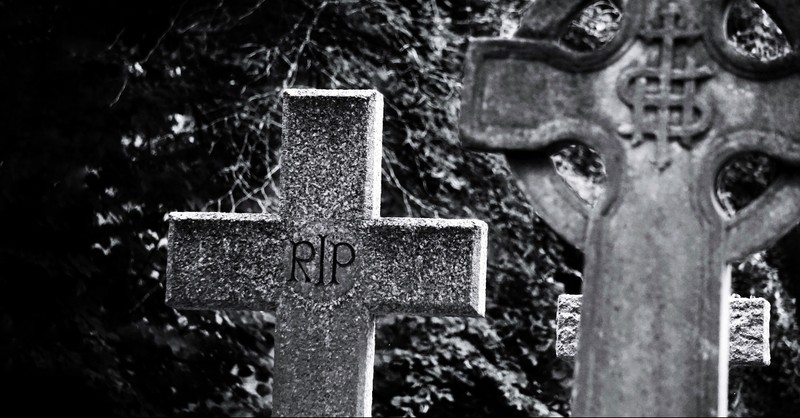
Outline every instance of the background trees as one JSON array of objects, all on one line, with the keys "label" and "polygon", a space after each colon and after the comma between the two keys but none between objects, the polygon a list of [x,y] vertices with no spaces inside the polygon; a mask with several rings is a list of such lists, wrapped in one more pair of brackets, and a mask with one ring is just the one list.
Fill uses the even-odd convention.
[{"label": "background trees", "polygon": [[[511,32],[527,0],[430,0],[324,1],[318,0],[154,1],[121,2],[44,0],[36,2],[0,1],[0,231],[0,362],[4,404],[20,410],[59,412],[72,411],[139,415],[188,413],[265,414],[271,410],[272,318],[269,314],[237,312],[177,312],[164,306],[165,214],[172,210],[276,211],[279,193],[280,93],[285,87],[376,88],[386,96],[383,173],[383,216],[476,217],[491,224],[487,320],[388,318],[379,324],[374,402],[375,414],[532,415],[567,412],[572,366],[554,358],[555,301],[565,284],[579,281],[582,259],[533,214],[499,157],[462,151],[456,130],[463,56],[469,37]],[[734,411],[743,414],[787,413],[797,408],[800,391],[800,352],[795,303],[798,273],[790,261],[799,244],[796,232],[771,251],[758,255],[737,268],[736,292],[767,297],[773,304],[773,365],[765,370],[735,371],[732,383]],[[740,207],[768,183],[773,169],[752,157],[735,166],[720,194]],[[555,158],[564,171],[578,174],[587,190],[602,182],[601,171],[587,150],[571,149]]]}]

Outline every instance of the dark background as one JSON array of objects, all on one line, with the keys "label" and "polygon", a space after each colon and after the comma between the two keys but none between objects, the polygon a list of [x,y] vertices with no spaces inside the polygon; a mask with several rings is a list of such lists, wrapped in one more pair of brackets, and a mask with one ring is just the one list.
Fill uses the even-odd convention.
[{"label": "dark background", "polygon": [[[470,36],[492,36],[513,31],[528,1],[453,0],[353,1],[270,0],[0,1],[0,389],[0,400],[5,411],[137,415],[268,415],[271,410],[273,317],[267,313],[174,311],[164,305],[167,213],[176,209],[275,213],[279,196],[280,92],[286,87],[375,88],[385,95],[382,215],[482,219],[490,224],[487,319],[392,317],[379,320],[374,391],[375,415],[542,415],[567,413],[573,366],[554,357],[555,302],[559,293],[579,291],[582,258],[537,218],[511,178],[502,157],[462,151],[456,127],[464,54]],[[735,267],[734,289],[740,296],[763,296],[771,302],[771,367],[732,370],[730,400],[733,415],[784,415],[800,410],[800,349],[796,306],[800,236],[795,230],[773,248]],[[760,194],[781,167],[760,156],[738,160],[720,178],[720,200],[733,212]],[[783,51],[780,37],[753,5],[744,0],[730,37],[747,52],[769,59]],[[570,148],[553,157],[559,168],[585,196],[602,191],[603,168],[588,149]],[[567,47],[598,48],[608,34],[591,23],[601,18],[612,24],[620,18],[609,1],[600,1],[564,36]]]}]

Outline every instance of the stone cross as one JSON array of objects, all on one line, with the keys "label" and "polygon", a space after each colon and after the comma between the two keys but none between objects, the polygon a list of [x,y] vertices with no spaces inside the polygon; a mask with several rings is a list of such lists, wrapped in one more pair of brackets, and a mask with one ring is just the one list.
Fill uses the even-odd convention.
[{"label": "stone cross", "polygon": [[[759,152],[791,164],[800,163],[800,24],[800,11],[792,1],[758,0],[783,30],[794,50],[787,56],[765,64],[742,53],[726,40],[727,0],[616,0],[624,15],[617,35],[601,48],[581,53],[559,41],[573,18],[592,2],[584,0],[535,0],[515,37],[473,39],[467,56],[460,127],[464,144],[475,149],[502,152],[539,215],[557,232],[585,253],[583,303],[573,400],[575,415],[725,415],[727,407],[729,264],[771,244],[800,221],[800,173],[795,169],[786,169],[762,196],[732,217],[726,217],[715,197],[715,182],[722,167],[739,153]],[[604,161],[608,188],[594,207],[580,199],[557,174],[549,157],[553,149],[568,143],[582,143],[594,149]]]},{"label": "stone cross", "polygon": [[274,380],[274,414],[287,416],[322,415],[366,416],[370,414],[374,348],[374,315],[392,314],[478,316],[484,315],[487,225],[479,221],[379,217],[382,119],[382,96],[375,91],[287,90],[283,98],[283,144],[281,157],[283,198],[279,217],[265,214],[172,213],[170,221],[166,300],[171,307],[191,309],[276,310],[276,338]]},{"label": "stone cross", "polygon": [[[731,366],[768,366],[770,362],[769,329],[770,305],[768,301],[762,298],[731,298],[729,332],[730,337],[729,360]],[[556,343],[556,353],[558,357],[568,360],[573,360],[577,352],[578,340],[578,331],[580,327],[580,311],[582,299],[581,295],[565,295],[559,295],[558,301]]]}]

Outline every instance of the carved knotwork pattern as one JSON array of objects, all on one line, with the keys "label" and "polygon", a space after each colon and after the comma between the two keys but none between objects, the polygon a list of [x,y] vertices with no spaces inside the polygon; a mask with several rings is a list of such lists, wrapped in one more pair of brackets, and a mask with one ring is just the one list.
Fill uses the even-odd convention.
[{"label": "carved knotwork pattern", "polygon": [[716,71],[710,66],[697,64],[686,48],[678,48],[678,43],[694,43],[703,33],[697,22],[683,14],[677,3],[668,3],[657,17],[648,20],[638,35],[646,41],[660,44],[660,50],[656,60],[652,60],[645,65],[623,73],[619,79],[618,92],[622,101],[632,108],[632,124],[620,126],[619,133],[630,140],[634,148],[647,140],[656,140],[654,162],[661,170],[671,163],[669,141],[677,141],[685,148],[690,148],[698,136],[710,127],[713,113],[711,106],[697,99],[698,83],[713,76]]}]

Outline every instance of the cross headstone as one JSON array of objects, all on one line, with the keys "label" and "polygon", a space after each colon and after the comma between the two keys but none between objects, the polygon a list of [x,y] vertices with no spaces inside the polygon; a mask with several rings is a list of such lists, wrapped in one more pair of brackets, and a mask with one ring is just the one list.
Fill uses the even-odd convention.
[{"label": "cross headstone", "polygon": [[287,416],[322,415],[363,416],[370,415],[374,346],[374,316],[385,314],[480,316],[484,313],[485,268],[487,224],[479,221],[379,217],[382,115],[382,96],[375,91],[287,90],[283,96],[282,204],[279,216],[260,214],[172,213],[170,219],[167,284],[167,303],[176,308],[276,311],[276,344],[274,364],[274,414]]},{"label": "cross headstone", "polygon": [[[761,197],[731,217],[726,217],[714,195],[718,172],[738,153],[760,152],[795,165],[800,161],[799,77],[800,11],[791,0],[758,0],[781,28],[794,49],[788,56],[766,64],[741,52],[727,41],[725,21],[730,0],[623,0],[616,2],[624,13],[617,35],[604,46],[592,51],[575,51],[560,41],[572,19],[591,2],[583,0],[535,0],[515,37],[472,39],[466,65],[460,126],[464,143],[472,148],[506,153],[507,161],[539,215],[558,233],[585,253],[583,303],[572,408],[575,415],[725,415],[727,408],[729,264],[771,244],[800,221],[800,176],[797,169],[787,169]],[[557,174],[549,158],[553,148],[569,142],[587,144],[603,158],[607,176],[605,195],[593,206],[581,200]]]},{"label": "cross headstone", "polygon": [[[730,366],[747,366],[751,367],[766,366],[770,364],[769,328],[770,306],[769,302],[762,298],[731,298],[729,332],[730,337],[729,358]],[[573,360],[577,352],[578,340],[578,332],[580,325],[581,295],[560,295],[558,299],[556,343],[556,353],[558,357],[568,360]]]}]

